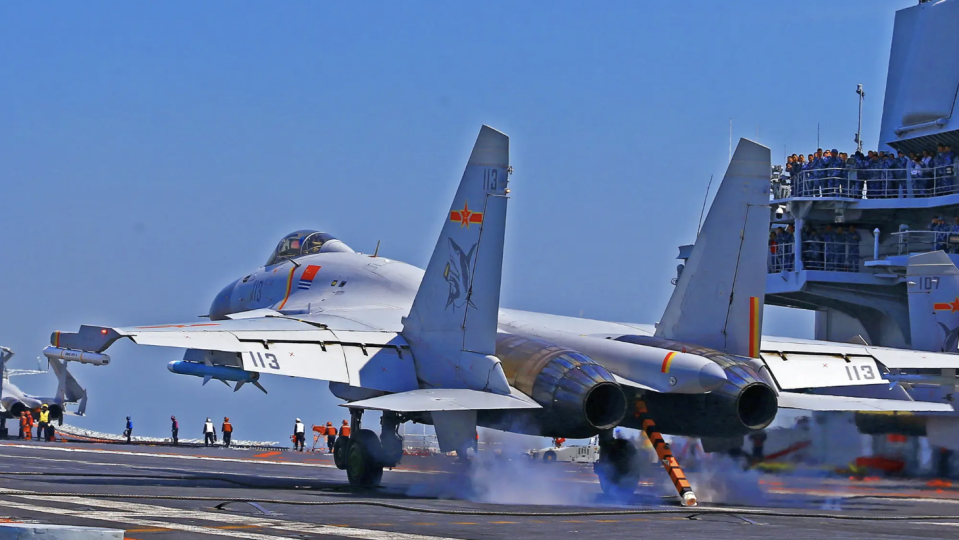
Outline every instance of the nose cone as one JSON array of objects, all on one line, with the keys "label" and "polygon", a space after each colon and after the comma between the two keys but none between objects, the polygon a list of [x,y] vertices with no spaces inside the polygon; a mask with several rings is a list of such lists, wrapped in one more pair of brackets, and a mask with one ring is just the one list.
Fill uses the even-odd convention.
[{"label": "nose cone", "polygon": [[717,364],[710,362],[702,367],[699,372],[699,380],[700,384],[705,391],[710,391],[720,387],[728,381],[724,370]]},{"label": "nose cone", "polygon": [[237,282],[234,281],[222,289],[217,295],[213,301],[210,308],[209,313],[211,320],[221,320],[225,319],[227,315],[233,313],[232,306],[232,294]]}]

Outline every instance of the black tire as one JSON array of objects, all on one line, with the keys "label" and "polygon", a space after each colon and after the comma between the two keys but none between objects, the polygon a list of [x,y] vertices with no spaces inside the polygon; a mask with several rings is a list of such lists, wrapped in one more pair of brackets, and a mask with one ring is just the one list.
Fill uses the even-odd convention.
[{"label": "black tire", "polygon": [[350,439],[346,437],[341,436],[336,439],[333,449],[333,459],[336,467],[341,470],[345,470],[347,466],[347,461]]},{"label": "black tire", "polygon": [[382,451],[382,466],[392,468],[399,464],[403,456],[403,439],[391,431],[381,434],[380,440]]},{"label": "black tire", "polygon": [[369,488],[378,486],[382,480],[383,468],[381,459],[382,449],[379,439],[374,432],[364,429],[355,434],[349,441],[349,448],[347,458],[346,469],[350,485],[356,487]]},{"label": "black tire", "polygon": [[640,479],[640,454],[631,441],[623,439],[614,439],[608,443],[601,444],[600,457],[594,466],[594,470],[598,476],[602,490],[608,496],[619,499],[629,498],[634,494]]},{"label": "black tire", "polygon": [[544,454],[543,459],[543,461],[549,463],[555,462],[557,458],[556,453],[552,451],[548,451]]}]

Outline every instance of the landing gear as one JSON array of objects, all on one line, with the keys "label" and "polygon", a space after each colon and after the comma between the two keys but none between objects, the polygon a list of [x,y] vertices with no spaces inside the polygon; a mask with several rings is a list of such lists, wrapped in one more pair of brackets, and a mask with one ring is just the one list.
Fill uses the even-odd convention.
[{"label": "landing gear", "polygon": [[399,414],[392,412],[385,411],[381,419],[381,430],[380,441],[383,453],[383,466],[392,468],[399,464],[403,456],[403,440],[398,431],[399,426],[403,420]]},{"label": "landing gear", "polygon": [[335,441],[333,449],[333,459],[336,467],[341,470],[345,470],[347,466],[348,451],[351,438],[339,436]]},{"label": "landing gear", "polygon": [[346,467],[349,482],[353,486],[367,488],[379,486],[383,472],[383,466],[381,458],[383,451],[379,439],[373,431],[361,429],[350,437]]},{"label": "landing gear", "polygon": [[640,478],[640,455],[633,443],[629,440],[614,438],[611,430],[600,434],[599,438],[600,454],[599,460],[594,464],[594,471],[598,476],[603,492],[610,497],[621,498],[631,497],[637,488]]},{"label": "landing gear", "polygon": [[333,447],[334,462],[339,469],[346,469],[351,486],[367,488],[380,485],[384,467],[395,467],[401,460],[403,453],[403,441],[398,432],[398,427],[403,420],[399,414],[387,411],[384,412],[381,420],[382,434],[378,437],[372,430],[362,429],[361,421],[363,409],[351,409],[351,435],[349,439],[339,437]]}]

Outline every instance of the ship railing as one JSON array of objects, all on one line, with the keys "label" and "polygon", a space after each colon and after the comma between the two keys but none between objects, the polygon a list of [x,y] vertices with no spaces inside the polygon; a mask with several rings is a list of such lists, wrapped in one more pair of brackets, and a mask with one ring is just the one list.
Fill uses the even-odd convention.
[{"label": "ship railing", "polygon": [[794,249],[794,242],[787,242],[770,245],[767,258],[768,273],[792,272],[797,269],[797,254],[800,258],[804,270],[818,270],[857,273],[861,271],[862,261],[859,242],[811,240],[805,240],[801,242],[802,248],[798,255]]},{"label": "ship railing", "polygon": [[903,231],[890,234],[896,241],[896,253],[900,255],[915,253],[921,253],[941,250],[950,253],[959,253],[959,228],[952,227],[947,231]]},{"label": "ship railing", "polygon": [[799,175],[790,177],[788,186],[785,178],[778,178],[772,182],[772,196],[775,200],[796,197],[824,197],[858,199],[921,198],[934,197],[959,193],[959,181],[956,164],[931,168],[887,169],[869,169],[827,168],[802,171]]}]

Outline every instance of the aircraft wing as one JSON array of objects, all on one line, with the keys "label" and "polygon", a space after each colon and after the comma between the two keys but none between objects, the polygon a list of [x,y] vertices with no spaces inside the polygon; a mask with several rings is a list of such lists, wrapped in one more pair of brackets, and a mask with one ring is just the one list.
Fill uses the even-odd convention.
[{"label": "aircraft wing", "polygon": [[[55,332],[50,341],[55,347],[101,353],[118,340],[127,338],[138,344],[188,349],[193,352],[213,351],[203,361],[240,368],[246,371],[324,380],[390,392],[400,392],[419,388],[411,352],[406,341],[396,332],[330,328],[328,316],[320,323],[315,316],[309,319],[267,314],[263,316],[225,320],[131,327],[82,326],[77,333]],[[343,327],[358,327],[348,322]]]},{"label": "aircraft wing", "polygon": [[905,350],[854,344],[806,340],[790,340],[779,338],[763,339],[761,350],[761,357],[780,387],[785,390],[805,388],[848,386],[858,386],[891,383],[883,376],[890,370],[945,369],[959,369],[959,355],[954,354]]},{"label": "aircraft wing", "polygon": [[951,404],[929,402],[855,397],[781,392],[779,396],[779,406],[783,408],[800,409],[814,411],[850,411],[873,412],[881,411],[912,412],[931,412],[952,413],[956,411]]}]

